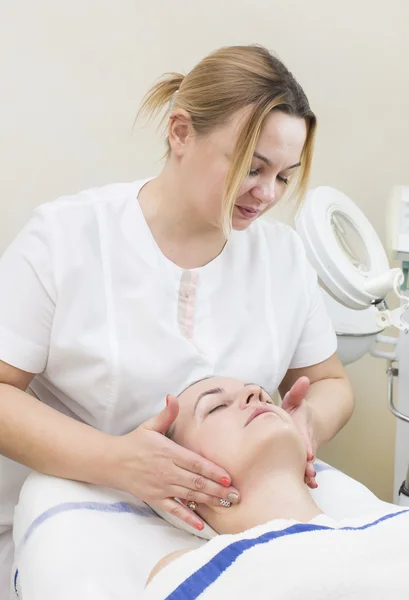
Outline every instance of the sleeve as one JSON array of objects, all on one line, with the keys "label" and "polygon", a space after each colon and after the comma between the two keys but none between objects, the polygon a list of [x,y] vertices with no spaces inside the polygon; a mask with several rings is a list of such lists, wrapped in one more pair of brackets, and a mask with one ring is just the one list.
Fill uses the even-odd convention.
[{"label": "sleeve", "polygon": [[55,308],[55,290],[49,239],[52,230],[47,219],[48,210],[43,206],[35,211],[30,221],[6,250],[0,261],[0,360],[25,371],[36,374],[43,372],[46,366],[49,350],[50,336]]},{"label": "sleeve", "polygon": [[323,295],[318,283],[317,275],[306,257],[304,248],[300,239],[298,237],[298,242],[301,247],[298,254],[303,258],[304,283],[306,290],[306,296],[309,304],[305,322],[294,354],[291,361],[289,368],[300,368],[314,365],[324,361],[334,354],[337,349],[337,338],[328,313],[325,304]]}]

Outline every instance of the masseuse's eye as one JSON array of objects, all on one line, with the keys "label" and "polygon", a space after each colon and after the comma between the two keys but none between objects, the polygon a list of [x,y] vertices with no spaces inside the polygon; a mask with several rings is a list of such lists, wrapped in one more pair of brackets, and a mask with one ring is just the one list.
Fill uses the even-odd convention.
[{"label": "masseuse's eye", "polygon": [[248,171],[248,176],[250,177],[254,177],[258,175],[259,175],[260,172],[259,169],[253,169]]},{"label": "masseuse's eye", "polygon": [[228,404],[224,403],[222,404],[220,404],[210,410],[207,414],[209,415],[217,411],[222,408],[227,407],[228,407]]},{"label": "masseuse's eye", "polygon": [[287,178],[279,175],[278,174],[277,179],[282,182],[286,185],[290,184],[289,183],[289,178]]}]

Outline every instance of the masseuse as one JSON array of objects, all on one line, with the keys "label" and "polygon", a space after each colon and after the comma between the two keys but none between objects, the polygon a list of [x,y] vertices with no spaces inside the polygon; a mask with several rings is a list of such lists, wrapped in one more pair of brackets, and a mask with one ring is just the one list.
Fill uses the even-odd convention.
[{"label": "masseuse", "polygon": [[[306,259],[300,239],[289,227],[260,219],[288,193],[300,199],[305,194],[312,159],[316,120],[303,90],[283,64],[261,47],[245,46],[220,49],[201,61],[188,75],[170,74],[150,90],[142,107],[145,114],[167,111],[167,160],[157,178],[88,190],[39,207],[0,261],[0,452],[6,457],[45,473],[120,489],[175,515],[201,529],[200,517],[173,499],[177,497],[211,505],[225,498],[239,503],[241,494],[227,471],[161,435],[171,424],[163,418],[149,420],[163,408],[167,393],[178,393],[192,381],[214,374],[259,382],[268,392],[278,387],[286,407],[304,437],[310,461],[318,446],[332,438],[349,419],[353,406],[352,392],[336,352],[336,339],[324,307],[314,273]],[[310,389],[306,401],[290,391],[300,375],[310,378]],[[4,488],[18,490],[19,482],[14,463],[8,463],[8,478],[1,481]],[[313,467],[307,463],[306,478],[313,485]]]}]

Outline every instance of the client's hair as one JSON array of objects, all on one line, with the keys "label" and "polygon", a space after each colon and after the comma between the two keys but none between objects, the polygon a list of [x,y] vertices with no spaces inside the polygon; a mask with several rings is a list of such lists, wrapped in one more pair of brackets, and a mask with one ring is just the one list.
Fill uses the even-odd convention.
[{"label": "client's hair", "polygon": [[[177,398],[178,398],[191,387],[199,383],[208,379],[212,379],[216,375],[209,375],[194,381],[188,384],[177,396]],[[165,437],[169,438],[169,439],[173,440],[174,428],[174,423],[172,423],[165,433]]]}]

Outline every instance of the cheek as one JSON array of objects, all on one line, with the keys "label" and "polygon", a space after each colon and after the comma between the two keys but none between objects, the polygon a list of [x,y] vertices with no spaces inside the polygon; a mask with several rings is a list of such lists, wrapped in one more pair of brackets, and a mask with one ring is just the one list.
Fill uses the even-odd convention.
[{"label": "cheek", "polygon": [[244,195],[248,194],[255,185],[252,181],[247,178],[245,180],[239,188],[238,197],[244,196]]},{"label": "cheek", "polygon": [[189,168],[191,168],[194,174],[200,176],[200,184],[204,183],[207,188],[213,186],[219,188],[223,186],[230,164],[228,159],[218,146],[204,139],[196,139],[189,151]]},{"label": "cheek", "polygon": [[239,426],[233,426],[232,420],[224,419],[214,419],[213,423],[209,420],[207,424],[202,425],[202,430],[198,439],[200,446],[199,452],[208,459],[226,468],[231,464],[231,457],[237,455],[237,449],[243,444],[242,430]]},{"label": "cheek", "polygon": [[192,193],[192,197],[197,199],[197,202],[204,208],[205,212],[220,214],[226,174],[223,164],[206,161],[195,161],[195,164],[188,169],[187,174],[191,183]]}]

